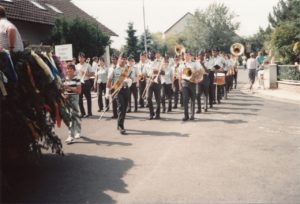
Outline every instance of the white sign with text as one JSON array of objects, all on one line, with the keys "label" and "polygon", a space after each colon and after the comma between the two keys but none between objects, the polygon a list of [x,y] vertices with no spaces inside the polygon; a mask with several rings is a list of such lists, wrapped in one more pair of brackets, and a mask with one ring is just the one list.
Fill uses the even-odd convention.
[{"label": "white sign with text", "polygon": [[62,45],[59,45],[55,46],[55,55],[61,58],[59,59],[63,61],[71,60],[73,59],[73,55],[72,44],[66,44]]}]

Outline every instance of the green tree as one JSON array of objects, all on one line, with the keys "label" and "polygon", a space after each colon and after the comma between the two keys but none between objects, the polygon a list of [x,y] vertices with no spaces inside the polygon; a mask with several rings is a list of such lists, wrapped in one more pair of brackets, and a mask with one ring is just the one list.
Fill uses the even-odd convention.
[{"label": "green tree", "polygon": [[252,51],[257,52],[263,50],[265,50],[266,47],[270,47],[268,45],[271,37],[272,29],[269,25],[266,29],[264,29],[260,27],[258,32],[255,34],[242,40],[243,44],[250,43],[251,45],[251,53]]},{"label": "green tree", "polygon": [[54,28],[52,30],[51,36],[48,43],[56,45],[63,44],[73,44],[73,53],[76,57],[80,51],[84,52],[88,56],[92,57],[93,56],[99,56],[103,55],[105,51],[105,47],[110,44],[110,40],[109,36],[108,36],[101,32],[101,31],[96,24],[83,20],[79,18],[76,18],[72,20],[68,20],[63,18],[56,20]]},{"label": "green tree", "polygon": [[289,0],[283,1],[285,0],[280,0],[276,6],[274,7],[273,8],[273,14],[270,13],[268,18],[270,23],[272,26],[274,28],[278,26],[282,23],[288,21],[293,21],[297,24],[296,25],[300,26],[300,0]]},{"label": "green tree", "polygon": [[151,37],[153,42],[152,45],[153,50],[158,51],[163,55],[165,55],[167,51],[167,47],[165,43],[165,40],[163,38],[163,34],[160,32],[156,32],[158,33],[151,33]]},{"label": "green tree", "polygon": [[145,42],[144,38],[145,39],[144,37],[146,33],[147,50],[149,52],[151,52],[153,49],[153,42],[152,37],[149,31],[148,30],[147,28],[146,30],[140,37],[138,44],[138,52],[140,53],[144,51],[145,51]]},{"label": "green tree", "polygon": [[223,4],[213,3],[205,10],[196,10],[194,16],[190,22],[186,33],[187,39],[186,43],[189,48],[196,51],[200,49],[210,49],[214,47],[217,47],[222,50],[228,52],[231,45],[234,41],[237,36],[235,32],[239,27],[239,23],[234,23],[233,21],[236,16],[228,7]]},{"label": "green tree", "polygon": [[275,48],[275,52],[276,56],[278,56],[281,62],[286,63],[292,63],[296,61],[297,61],[299,56],[293,51],[293,47],[296,42],[300,40],[299,34],[300,32],[300,28],[298,27],[296,22],[295,22],[285,21],[287,22],[283,22],[278,26],[276,27],[272,33],[271,38],[271,43],[274,48]]},{"label": "green tree", "polygon": [[136,31],[133,27],[133,23],[131,22],[129,23],[128,24],[128,29],[126,30],[128,37],[126,39],[125,52],[129,57],[129,55],[133,55],[135,60],[137,61],[139,60],[138,45],[138,39],[136,35],[135,36]]}]

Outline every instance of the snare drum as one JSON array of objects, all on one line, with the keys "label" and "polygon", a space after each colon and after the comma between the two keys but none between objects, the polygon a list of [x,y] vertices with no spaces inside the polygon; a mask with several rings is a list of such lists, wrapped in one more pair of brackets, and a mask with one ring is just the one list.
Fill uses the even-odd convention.
[{"label": "snare drum", "polygon": [[216,73],[215,76],[214,80],[214,84],[219,85],[224,85],[225,83],[225,74],[223,73]]}]

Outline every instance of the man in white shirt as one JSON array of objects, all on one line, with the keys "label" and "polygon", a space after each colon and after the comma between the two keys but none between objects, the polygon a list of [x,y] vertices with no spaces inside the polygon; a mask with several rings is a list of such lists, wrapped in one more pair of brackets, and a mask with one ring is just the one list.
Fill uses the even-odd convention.
[{"label": "man in white shirt", "polygon": [[144,72],[149,69],[149,65],[146,60],[147,60],[147,54],[146,52],[142,52],[140,55],[140,60],[138,64],[137,63],[138,80],[139,96],[139,102],[140,108],[144,108],[144,99],[142,97],[144,91],[146,86],[146,74],[145,76]]},{"label": "man in white shirt", "polygon": [[24,49],[22,39],[20,34],[18,30],[6,17],[5,8],[2,6],[0,6],[0,49],[2,49],[3,48],[13,52],[24,51]]},{"label": "man in white shirt", "polygon": [[250,57],[247,61],[247,69],[249,70],[248,75],[250,82],[250,88],[249,86],[250,91],[252,91],[253,85],[255,81],[256,71],[256,70],[259,66],[259,64],[255,57],[255,54],[254,53],[250,53]]},{"label": "man in white shirt", "polygon": [[[81,84],[82,88],[80,95],[79,96],[79,105],[82,117],[87,117],[92,116],[92,110],[91,93],[91,89],[93,85],[90,80],[90,77],[95,75],[95,73],[90,65],[90,64],[85,62],[85,54],[82,52],[80,52],[78,58],[79,62],[76,66],[76,69],[80,80],[82,85]],[[83,105],[83,104],[83,94],[86,98],[87,102],[88,113],[87,116]]]},{"label": "man in white shirt", "polygon": [[[185,62],[180,65],[179,84],[180,90],[182,90],[183,97],[184,113],[184,117],[181,119],[184,121],[190,120],[194,120],[195,110],[196,89],[197,82],[193,81],[190,80],[185,77],[187,77],[185,71],[187,67],[192,73],[193,73],[200,69],[202,69],[201,68],[198,63],[192,61],[192,56],[190,51],[186,51],[184,55]],[[188,107],[190,98],[191,100],[191,117],[189,117],[189,111]]]},{"label": "man in white shirt", "polygon": [[136,64],[135,63],[134,57],[131,54],[128,58],[128,66],[131,67],[132,67],[130,72],[129,73],[128,77],[132,80],[132,84],[129,89],[129,93],[128,106],[127,113],[130,113],[131,111],[131,95],[133,95],[134,101],[134,112],[137,112],[138,108],[138,98],[137,81],[137,73],[138,73]]}]

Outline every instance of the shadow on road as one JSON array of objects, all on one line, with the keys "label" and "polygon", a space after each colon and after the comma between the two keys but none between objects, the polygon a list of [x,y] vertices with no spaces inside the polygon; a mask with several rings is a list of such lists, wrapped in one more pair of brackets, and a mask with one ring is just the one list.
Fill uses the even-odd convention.
[{"label": "shadow on road", "polygon": [[227,115],[231,114],[244,115],[258,115],[256,113],[252,113],[240,112],[232,112],[218,111],[214,111],[212,112],[208,112],[205,114],[222,114]]},{"label": "shadow on road", "polygon": [[179,132],[169,132],[155,131],[153,130],[149,131],[145,130],[127,129],[128,136],[129,135],[134,135],[151,136],[168,136],[185,137],[189,137],[189,134],[183,134]]},{"label": "shadow on road", "polygon": [[212,109],[217,110],[225,109],[230,110],[236,110],[251,111],[256,111],[254,112],[261,110],[257,108],[247,108],[241,107],[243,108],[235,107],[218,107],[216,106]]},{"label": "shadow on road", "polygon": [[205,122],[222,122],[230,124],[235,124],[246,123],[249,121],[241,120],[231,120],[233,119],[229,120],[214,119],[210,119],[206,118],[204,119],[196,119],[196,121]]},{"label": "shadow on road", "polygon": [[228,104],[232,105],[243,106],[262,106],[265,104],[259,103],[241,103],[229,102]]},{"label": "shadow on road", "polygon": [[91,144],[102,145],[111,146],[116,145],[125,146],[129,146],[133,145],[131,143],[119,142],[115,142],[100,140],[96,140],[83,136],[82,135],[81,140],[83,141],[77,140],[72,143],[76,144],[74,143],[80,144],[78,143],[83,144]]},{"label": "shadow on road", "polygon": [[112,191],[120,193],[128,193],[126,184],[122,179],[128,170],[134,166],[133,160],[127,159],[115,159],[84,155],[68,154],[68,155],[61,157],[53,155],[47,155],[42,157],[42,163],[39,167],[31,168],[26,170],[22,169],[19,174],[22,173],[23,177],[18,179],[16,188],[7,200],[7,201],[15,203],[115,203],[115,200],[105,193],[105,191]]}]

